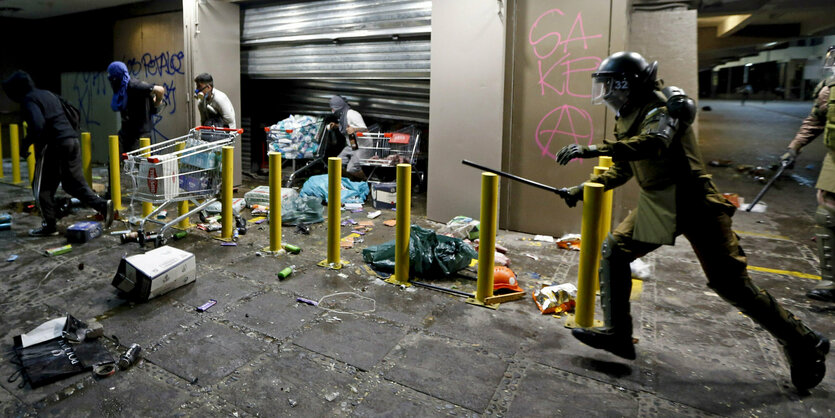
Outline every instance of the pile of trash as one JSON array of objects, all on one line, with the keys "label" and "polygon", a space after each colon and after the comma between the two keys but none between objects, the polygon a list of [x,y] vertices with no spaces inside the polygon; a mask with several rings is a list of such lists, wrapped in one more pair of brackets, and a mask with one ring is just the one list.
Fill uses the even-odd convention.
[{"label": "pile of trash", "polygon": [[271,126],[268,132],[267,139],[270,151],[281,152],[284,159],[290,159],[313,158],[318,149],[317,135],[322,122],[322,118],[306,115],[290,115],[289,117]]}]

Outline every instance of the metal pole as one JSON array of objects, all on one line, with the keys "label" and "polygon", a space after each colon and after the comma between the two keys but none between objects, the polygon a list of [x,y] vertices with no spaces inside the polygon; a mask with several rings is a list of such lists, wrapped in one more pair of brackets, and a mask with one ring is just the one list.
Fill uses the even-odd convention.
[{"label": "metal pole", "polygon": [[[600,243],[602,244],[609,233],[611,226],[612,209],[613,199],[613,190],[603,191],[600,215]],[[594,169],[594,175],[600,175],[608,171],[609,167],[597,166]],[[599,292],[599,275],[594,275],[595,293]],[[599,271],[600,253],[602,252],[598,251],[597,263],[596,263],[594,271]]]},{"label": "metal pole", "polygon": [[767,183],[756,196],[751,203],[749,203],[745,210],[746,212],[750,212],[752,209],[760,200],[774,183],[778,177],[780,177],[788,164],[783,163],[777,172]]},{"label": "metal pole", "polygon": [[587,328],[593,326],[594,316],[594,306],[595,302],[594,281],[597,271],[594,267],[598,260],[601,245],[600,241],[599,222],[602,203],[603,184],[587,182],[584,186],[583,205],[583,213],[581,227],[581,244],[576,303],[574,321],[578,327]]},{"label": "metal pole", "polygon": [[113,202],[115,212],[123,210],[121,195],[120,170],[119,147],[119,139],[118,135],[109,135],[109,162],[111,199]]},{"label": "metal pole", "polygon": [[281,167],[281,161],[282,157],[281,153],[275,152],[269,152],[269,185],[270,189],[269,202],[269,215],[270,243],[269,252],[277,252],[282,248],[281,241],[282,235],[281,224],[282,217],[281,210],[281,180],[282,176]]},{"label": "metal pole", "polygon": [[341,177],[342,159],[337,157],[330,157],[328,160],[328,231],[327,258],[324,263],[320,263],[320,265],[333,268],[341,268],[340,250],[341,220]]},{"label": "metal pole", "polygon": [[91,136],[90,132],[82,132],[80,138],[81,146],[82,168],[84,176],[87,182],[88,186],[92,187],[93,185],[92,177],[91,156]]},{"label": "metal pole", "polygon": [[559,189],[555,187],[546,185],[541,183],[537,182],[512,174],[497,170],[484,166],[477,164],[467,160],[462,160],[462,164],[474,167],[479,169],[485,171],[499,175],[503,177],[509,178],[513,180],[521,182],[525,184],[559,194]]},{"label": "metal pole", "polygon": [[398,164],[396,176],[396,219],[395,242],[395,273],[387,281],[394,284],[408,284],[410,279],[410,266],[409,249],[411,225],[410,213],[411,203],[411,165],[407,164]]},{"label": "metal pole", "polygon": [[233,235],[233,229],[235,222],[233,215],[232,200],[233,196],[234,146],[222,146],[222,190],[221,195],[222,217],[222,228],[221,239],[232,239]]},{"label": "metal pole", "polygon": [[5,178],[4,168],[3,159],[2,135],[2,124],[0,124],[0,179]]},{"label": "metal pole", "polygon": [[[179,216],[183,216],[189,212],[189,202],[187,199],[180,202],[178,209]],[[184,230],[190,228],[191,226],[189,218],[187,216],[182,219],[178,223],[177,227]],[[186,144],[185,142],[177,142],[175,150],[181,152],[185,150]],[[182,156],[182,152],[178,155]]]},{"label": "metal pole", "polygon": [[[139,138],[139,144],[140,148],[149,148],[146,152],[141,155],[145,157],[150,157],[151,153],[150,148],[151,142],[150,138]],[[149,216],[153,210],[153,204],[149,202],[142,202],[142,217],[144,218]]]},{"label": "metal pole", "polygon": [[9,128],[10,130],[10,154],[12,165],[12,183],[18,185],[21,181],[20,165],[19,142],[19,126],[16,124],[10,124]]},{"label": "metal pole", "polygon": [[479,236],[477,287],[475,298],[471,303],[485,305],[485,298],[493,296],[495,252],[497,221],[497,209],[499,176],[494,173],[482,173]]}]

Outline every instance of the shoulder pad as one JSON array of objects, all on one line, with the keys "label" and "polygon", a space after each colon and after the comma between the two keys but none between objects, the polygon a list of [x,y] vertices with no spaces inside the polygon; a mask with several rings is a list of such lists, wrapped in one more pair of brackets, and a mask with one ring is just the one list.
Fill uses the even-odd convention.
[{"label": "shoulder pad", "polygon": [[659,107],[654,109],[653,109],[646,115],[645,120],[652,126],[649,126],[646,132],[647,134],[661,139],[665,147],[669,147],[677,131],[679,125],[679,121],[670,115],[668,111],[663,107]]},{"label": "shoulder pad", "polygon": [[695,120],[696,112],[695,102],[685,94],[683,90],[674,86],[663,88],[662,92],[667,99],[666,105],[671,117],[675,118],[685,125],[690,125]]}]

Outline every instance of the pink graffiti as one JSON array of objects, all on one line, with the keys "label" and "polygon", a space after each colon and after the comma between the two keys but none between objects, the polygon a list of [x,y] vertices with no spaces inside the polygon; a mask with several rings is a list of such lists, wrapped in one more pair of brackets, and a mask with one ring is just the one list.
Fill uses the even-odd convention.
[{"label": "pink graffiti", "polygon": [[[547,88],[561,96],[565,94],[575,97],[588,98],[590,94],[571,92],[570,87],[571,74],[579,72],[591,72],[595,70],[602,60],[595,56],[585,56],[568,60],[571,55],[568,51],[569,43],[582,41],[583,50],[588,50],[588,40],[602,38],[602,34],[586,35],[583,24],[581,12],[578,12],[566,39],[563,39],[561,33],[557,31],[551,31],[534,40],[534,32],[540,24],[542,19],[548,16],[566,16],[560,9],[551,9],[541,14],[534,22],[529,31],[529,43],[532,47],[534,54],[538,59],[540,94],[544,96]],[[563,55],[543,72],[543,60],[549,58],[558,50],[563,45]],[[549,77],[557,66],[565,67],[563,71],[554,72],[554,76],[562,76],[561,82],[555,83],[549,81]],[[551,48],[544,54],[537,48],[541,44]]]},{"label": "pink graffiti", "polygon": [[[571,105],[562,105],[548,112],[540,121],[535,132],[536,141],[541,151],[541,155],[550,157],[552,159],[556,158],[556,151],[551,152],[551,144],[556,141],[555,145],[562,147],[562,144],[566,142],[563,138],[565,137],[574,143],[587,145],[592,143],[593,137],[593,125],[591,116],[587,111]],[[555,115],[556,121],[551,125],[554,119],[551,115]]]}]

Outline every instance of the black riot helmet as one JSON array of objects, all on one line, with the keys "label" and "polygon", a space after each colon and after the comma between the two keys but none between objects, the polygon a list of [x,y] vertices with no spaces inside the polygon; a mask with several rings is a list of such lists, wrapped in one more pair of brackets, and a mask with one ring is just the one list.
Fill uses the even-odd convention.
[{"label": "black riot helmet", "polygon": [[639,94],[644,94],[654,89],[657,72],[657,60],[649,64],[639,53],[622,51],[611,55],[602,61],[597,70],[593,73],[592,104],[599,104],[605,103],[618,112],[625,103]]}]

